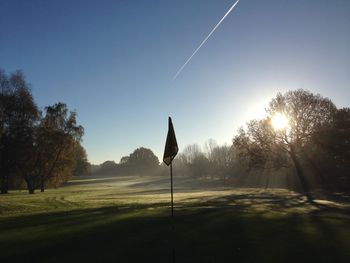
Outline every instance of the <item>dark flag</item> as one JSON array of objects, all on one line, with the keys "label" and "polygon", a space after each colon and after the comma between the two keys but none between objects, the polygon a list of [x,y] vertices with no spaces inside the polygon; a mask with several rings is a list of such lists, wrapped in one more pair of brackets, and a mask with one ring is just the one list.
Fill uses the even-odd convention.
[{"label": "dark flag", "polygon": [[[163,161],[166,165],[170,166],[170,172],[171,192],[171,216],[172,220],[171,221],[172,229],[174,232],[174,224],[173,220],[174,216],[174,212],[173,191],[173,183],[172,164],[172,160],[174,159],[178,152],[178,147],[174,129],[172,122],[171,117],[169,117],[168,122],[168,130],[165,148],[164,150]],[[175,250],[174,245],[173,243],[172,254],[172,262],[175,262]]]},{"label": "dark flag", "polygon": [[165,148],[164,150],[163,161],[165,164],[169,166],[177,154],[178,150],[178,147],[175,134],[174,128],[172,122],[171,117],[169,117],[168,127],[168,131]]}]

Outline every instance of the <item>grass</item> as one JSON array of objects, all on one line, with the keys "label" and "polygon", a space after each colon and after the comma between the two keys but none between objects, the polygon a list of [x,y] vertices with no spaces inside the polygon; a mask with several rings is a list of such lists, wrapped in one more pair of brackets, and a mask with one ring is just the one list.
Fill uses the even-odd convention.
[{"label": "grass", "polygon": [[170,220],[168,178],[152,177],[123,177],[119,178],[83,179],[72,180],[65,187],[31,195],[24,192],[12,192],[8,195],[0,196],[0,262],[159,262],[171,262],[172,247],[175,247],[175,262],[350,262],[350,222],[349,203],[345,201],[318,201],[318,206],[309,205],[302,196],[290,191],[278,189],[243,189],[213,188],[207,181],[195,182],[187,178],[175,178],[175,217],[172,229]]}]

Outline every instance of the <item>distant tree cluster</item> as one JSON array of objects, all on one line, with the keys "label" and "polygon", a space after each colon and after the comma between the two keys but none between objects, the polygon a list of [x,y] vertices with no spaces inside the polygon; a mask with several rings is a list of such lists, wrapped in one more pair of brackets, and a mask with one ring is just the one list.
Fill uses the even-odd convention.
[{"label": "distant tree cluster", "polygon": [[92,167],[92,171],[94,174],[109,175],[150,175],[159,174],[160,169],[158,157],[148,148],[140,147],[133,151],[130,155],[122,157],[118,164],[113,161],[106,161],[100,165],[96,165]]},{"label": "distant tree cluster", "polygon": [[244,170],[243,166],[237,163],[236,152],[233,146],[223,145],[218,145],[215,140],[209,139],[204,146],[204,150],[197,144],[187,145],[175,159],[174,162],[174,170],[176,170],[176,174],[198,178],[207,178],[213,180],[220,180],[224,184],[228,183],[228,180],[232,180],[234,174],[240,173],[242,169]]},{"label": "distant tree cluster", "polygon": [[24,183],[31,194],[39,187],[43,192],[46,186],[57,186],[66,181],[74,174],[78,174],[85,173],[88,167],[87,156],[85,151],[80,143],[84,132],[83,127],[77,124],[75,112],[70,112],[65,104],[59,103],[46,107],[43,112],[40,111],[33,98],[28,84],[20,70],[8,75],[4,71],[0,70],[0,183],[1,193],[8,193],[9,188],[21,188]]}]

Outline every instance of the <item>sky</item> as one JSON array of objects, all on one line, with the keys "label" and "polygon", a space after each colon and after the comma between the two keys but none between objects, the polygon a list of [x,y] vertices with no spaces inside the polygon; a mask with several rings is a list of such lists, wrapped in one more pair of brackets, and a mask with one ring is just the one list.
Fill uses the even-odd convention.
[{"label": "sky", "polygon": [[166,137],[168,116],[172,117],[180,151],[188,144],[197,143],[202,146],[210,137],[220,144],[230,144],[238,128],[253,118],[260,118],[265,107],[277,93],[302,88],[329,98],[339,107],[349,107],[350,85],[350,0],[264,0],[241,0],[174,81],[174,75],[235,1],[227,0],[138,0],[89,1],[81,0],[64,1],[48,0],[37,1],[0,0],[0,67],[9,73],[17,69],[22,70],[31,86],[35,100],[41,108],[62,101],[78,113],[78,121],[85,129],[83,144],[87,151],[90,162],[97,164],[107,160],[119,161],[121,157],[129,154],[135,149],[142,146],[152,149],[161,160]]}]

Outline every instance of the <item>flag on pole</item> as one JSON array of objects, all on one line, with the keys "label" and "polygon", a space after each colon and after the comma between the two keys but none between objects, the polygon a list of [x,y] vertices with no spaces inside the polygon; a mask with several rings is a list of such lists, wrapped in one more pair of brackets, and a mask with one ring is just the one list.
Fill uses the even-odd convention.
[{"label": "flag on pole", "polygon": [[177,154],[178,151],[178,147],[175,134],[174,128],[172,122],[171,117],[169,117],[168,126],[168,131],[165,148],[164,150],[163,161],[165,164],[169,166]]}]

